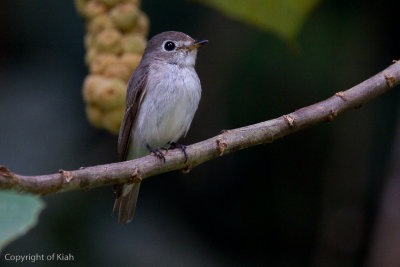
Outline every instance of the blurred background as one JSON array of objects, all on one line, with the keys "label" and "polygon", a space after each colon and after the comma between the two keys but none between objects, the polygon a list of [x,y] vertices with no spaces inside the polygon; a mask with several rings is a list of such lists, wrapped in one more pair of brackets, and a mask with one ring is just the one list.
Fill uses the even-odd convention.
[{"label": "blurred background", "polygon": [[[40,215],[39,224],[28,233],[5,248],[3,254],[61,253],[74,255],[76,265],[123,266],[400,266],[400,257],[397,250],[400,246],[400,91],[396,88],[358,109],[347,112],[330,123],[325,123],[265,145],[230,154],[199,166],[186,175],[179,172],[168,173],[147,179],[143,182],[134,222],[123,226],[117,225],[117,216],[111,213],[114,197],[110,187],[45,196],[46,208]],[[400,57],[399,21],[395,1],[321,1],[307,19],[294,44],[289,44],[273,34],[228,18],[219,12],[194,2],[181,0],[159,1],[143,0],[142,8],[149,16],[151,24],[150,36],[166,30],[182,31],[197,39],[208,39],[210,44],[200,50],[196,67],[203,86],[202,99],[188,135],[181,143],[190,144],[216,135],[223,129],[231,129],[274,118],[329,97],[338,91],[345,90],[379,72]],[[91,126],[86,119],[81,93],[82,81],[87,74],[83,48],[84,21],[76,12],[72,1],[20,1],[0,1],[0,163],[16,173],[28,175],[42,174],[117,161],[117,137]]]}]

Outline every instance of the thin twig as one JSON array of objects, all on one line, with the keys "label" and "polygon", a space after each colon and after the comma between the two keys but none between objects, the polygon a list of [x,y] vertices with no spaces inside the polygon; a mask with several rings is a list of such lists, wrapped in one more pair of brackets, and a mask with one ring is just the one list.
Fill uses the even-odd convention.
[{"label": "thin twig", "polygon": [[159,174],[175,170],[182,169],[187,172],[199,164],[235,151],[258,145],[272,142],[277,139],[312,126],[320,122],[331,121],[337,116],[348,109],[357,108],[374,98],[399,84],[400,80],[400,62],[396,62],[386,69],[367,80],[345,91],[338,92],[331,97],[318,103],[305,107],[286,115],[260,123],[231,130],[225,130],[219,135],[198,143],[188,146],[186,150],[188,157],[186,164],[184,154],[179,150],[171,150],[167,153],[165,162],[151,155],[134,160],[88,167],[72,171],[60,170],[58,173],[38,176],[24,176],[13,173],[4,166],[0,166],[0,188],[35,193],[42,195],[80,189],[86,190],[96,187],[126,182],[135,182]]}]

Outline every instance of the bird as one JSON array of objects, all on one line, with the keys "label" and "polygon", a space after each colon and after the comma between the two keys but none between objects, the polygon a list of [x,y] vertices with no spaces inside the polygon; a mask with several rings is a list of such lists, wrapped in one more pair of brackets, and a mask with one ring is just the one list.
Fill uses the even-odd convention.
[{"label": "bird", "polygon": [[[123,161],[138,158],[152,152],[166,162],[162,148],[181,148],[187,161],[185,146],[176,142],[187,134],[201,98],[201,87],[200,80],[195,70],[195,65],[197,54],[197,49],[208,42],[208,40],[197,41],[185,33],[174,31],[166,31],[153,36],[148,42],[139,65],[132,74],[127,86],[126,105],[125,112],[121,124],[118,139],[118,153],[119,161]],[[113,209],[115,213],[118,209],[118,221],[120,225],[132,221],[135,211],[141,182],[137,181],[133,183],[118,184],[114,186],[116,197]]]}]

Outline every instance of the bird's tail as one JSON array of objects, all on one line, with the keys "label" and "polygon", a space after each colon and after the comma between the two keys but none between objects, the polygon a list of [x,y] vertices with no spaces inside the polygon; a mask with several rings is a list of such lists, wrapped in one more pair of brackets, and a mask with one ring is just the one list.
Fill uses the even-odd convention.
[{"label": "bird's tail", "polygon": [[141,182],[137,183],[115,185],[114,189],[117,195],[112,212],[119,211],[118,220],[119,224],[129,223],[133,218],[135,212],[139,191]]}]

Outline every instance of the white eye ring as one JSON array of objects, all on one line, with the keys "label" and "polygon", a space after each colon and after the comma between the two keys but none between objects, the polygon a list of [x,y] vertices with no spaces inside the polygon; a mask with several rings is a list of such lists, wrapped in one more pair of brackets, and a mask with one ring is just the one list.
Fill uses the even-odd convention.
[{"label": "white eye ring", "polygon": [[175,50],[176,46],[177,45],[173,42],[169,40],[165,41],[162,45],[162,47],[164,50],[169,52]]}]

